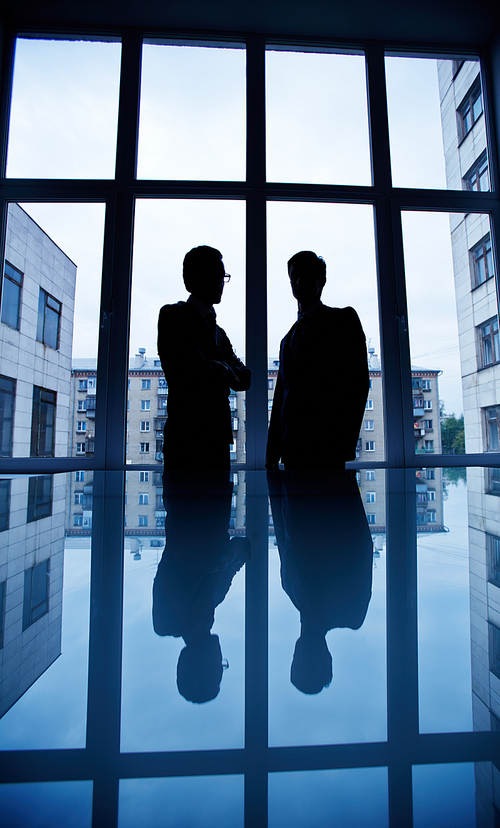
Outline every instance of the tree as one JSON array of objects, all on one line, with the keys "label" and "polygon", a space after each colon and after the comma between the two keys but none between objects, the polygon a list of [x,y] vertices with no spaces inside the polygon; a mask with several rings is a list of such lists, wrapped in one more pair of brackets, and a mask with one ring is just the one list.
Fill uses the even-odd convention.
[{"label": "tree", "polygon": [[444,454],[465,454],[464,418],[463,414],[458,418],[453,414],[448,416],[445,415],[441,422],[441,430],[442,450]]}]

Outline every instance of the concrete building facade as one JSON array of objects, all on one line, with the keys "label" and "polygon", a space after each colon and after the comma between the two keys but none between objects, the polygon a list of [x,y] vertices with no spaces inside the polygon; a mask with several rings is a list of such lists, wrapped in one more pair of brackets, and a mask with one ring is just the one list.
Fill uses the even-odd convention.
[{"label": "concrete building facade", "polygon": [[[0,454],[5,457],[39,457],[68,456],[72,340],[76,274],[76,266],[18,204],[9,205],[0,313]],[[67,474],[3,477],[0,481],[0,717],[4,714],[61,654],[63,567]]]}]

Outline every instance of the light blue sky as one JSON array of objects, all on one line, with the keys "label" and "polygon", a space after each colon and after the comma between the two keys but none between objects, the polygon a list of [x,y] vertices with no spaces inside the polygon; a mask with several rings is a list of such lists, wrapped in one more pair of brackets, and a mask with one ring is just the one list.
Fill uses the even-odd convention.
[{"label": "light blue sky", "polygon": [[[113,177],[120,45],[113,43],[20,40],[17,47],[7,173],[14,176]],[[139,145],[139,177],[244,179],[245,123],[245,50],[150,45],[145,47]],[[268,180],[370,184],[370,173],[364,59],[358,55],[271,52],[267,54],[268,146]],[[155,201],[138,203],[135,239],[131,333],[131,353],[144,346],[151,357],[155,350],[157,311],[162,304],[186,297],[181,278],[182,257],[189,247],[202,242],[220,248],[233,279],[226,289],[218,315],[240,356],[244,353],[244,204],[229,202]],[[371,208],[348,205],[283,203],[269,205],[269,355],[276,356],[280,340],[296,317],[286,273],[286,260],[299,249],[312,248],[327,260],[329,281],[324,296],[326,303],[342,306],[351,303],[358,311],[369,341],[379,351],[373,220]],[[404,219],[412,359],[415,364],[444,369],[439,391],[448,412],[462,410],[450,242],[447,215],[413,216]],[[435,59],[386,58],[393,178],[397,186],[446,187]],[[78,265],[77,309],[75,319],[74,357],[96,356],[103,221],[103,209],[96,205],[24,205],[27,210]]]}]

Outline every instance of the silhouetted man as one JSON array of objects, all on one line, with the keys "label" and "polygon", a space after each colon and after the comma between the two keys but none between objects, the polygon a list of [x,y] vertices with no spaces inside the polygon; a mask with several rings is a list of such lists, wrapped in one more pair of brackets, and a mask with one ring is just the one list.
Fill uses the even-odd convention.
[{"label": "silhouetted man", "polygon": [[356,447],[369,387],[369,380],[365,336],[354,308],[331,308],[321,303],[321,296],[326,280],[326,263],[312,251],[301,251],[288,261],[288,271],[293,294],[298,302],[298,320],[282,340],[280,347],[280,364],[274,397],[267,444],[266,469],[278,469],[279,460],[283,462],[286,470],[305,469],[343,469],[346,461],[355,459]]},{"label": "silhouetted man", "polygon": [[186,288],[190,295],[187,301],[163,306],[160,311],[158,325],[158,351],[168,387],[167,420],[164,429],[164,468],[171,470],[193,469],[206,470],[228,470],[230,466],[229,446],[233,441],[228,395],[231,388],[236,391],[246,391],[250,385],[250,372],[237,357],[226,334],[216,323],[216,316],[213,306],[220,303],[226,277],[221,253],[212,247],[200,246],[189,251],[184,258],[183,277]]}]

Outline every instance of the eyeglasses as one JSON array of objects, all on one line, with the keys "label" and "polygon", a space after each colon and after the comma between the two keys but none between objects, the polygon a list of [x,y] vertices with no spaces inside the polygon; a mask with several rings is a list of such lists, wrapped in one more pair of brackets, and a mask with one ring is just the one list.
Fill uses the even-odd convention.
[{"label": "eyeglasses", "polygon": [[231,277],[231,275],[227,273],[225,273],[223,278],[223,282],[226,284],[230,281]]}]

